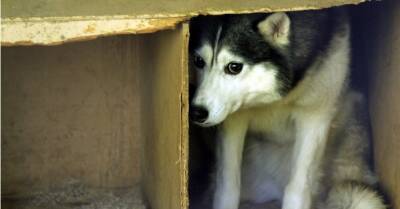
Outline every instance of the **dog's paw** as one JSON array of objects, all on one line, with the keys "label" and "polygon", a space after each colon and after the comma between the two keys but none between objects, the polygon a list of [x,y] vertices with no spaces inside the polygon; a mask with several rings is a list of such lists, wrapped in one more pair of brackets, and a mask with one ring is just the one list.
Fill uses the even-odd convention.
[{"label": "dog's paw", "polygon": [[223,195],[217,195],[213,203],[213,209],[238,209],[239,205],[239,198],[236,198],[237,195],[226,193]]},{"label": "dog's paw", "polygon": [[311,194],[309,189],[301,189],[288,185],[285,190],[285,191],[282,204],[282,209],[310,209],[311,199]]},{"label": "dog's paw", "polygon": [[234,201],[230,202],[231,201],[215,201],[213,205],[213,209],[238,209],[239,205]]}]

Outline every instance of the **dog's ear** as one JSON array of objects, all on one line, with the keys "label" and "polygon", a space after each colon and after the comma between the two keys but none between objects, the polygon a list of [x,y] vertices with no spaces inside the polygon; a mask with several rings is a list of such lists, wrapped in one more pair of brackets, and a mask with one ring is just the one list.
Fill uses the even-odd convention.
[{"label": "dog's ear", "polygon": [[290,24],[290,20],[287,14],[282,12],[278,13],[274,13],[268,16],[257,24],[257,28],[259,32],[266,40],[272,44],[276,45],[279,47],[285,46],[285,45],[289,44]]}]

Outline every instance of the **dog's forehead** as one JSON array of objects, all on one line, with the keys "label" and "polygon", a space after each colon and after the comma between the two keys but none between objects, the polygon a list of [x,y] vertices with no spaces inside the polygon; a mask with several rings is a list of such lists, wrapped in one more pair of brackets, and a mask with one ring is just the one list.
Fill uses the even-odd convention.
[{"label": "dog's forehead", "polygon": [[190,44],[189,46],[191,51],[197,50],[205,44],[210,44],[211,46],[212,40],[214,40],[219,26],[222,25],[222,19],[218,17],[210,16],[201,16],[192,20],[190,28]]},{"label": "dog's forehead", "polygon": [[256,28],[257,23],[267,16],[264,14],[253,14],[249,15],[234,15],[212,16],[206,16],[200,17],[193,21],[191,27],[191,40],[190,47],[192,51],[197,51],[205,45],[209,45],[212,49],[214,55],[219,53],[223,49],[229,49],[232,53],[244,58],[248,61],[256,63],[261,61],[267,57],[271,48],[271,47],[262,37],[258,32]]},{"label": "dog's forehead", "polygon": [[221,16],[202,16],[197,18],[192,21],[190,35],[191,33],[191,46],[193,50],[205,44],[209,44],[213,47],[219,47],[215,44],[229,44],[228,42],[232,40],[234,37],[241,36],[245,31],[250,29],[249,18],[246,17],[249,15],[225,15]]}]

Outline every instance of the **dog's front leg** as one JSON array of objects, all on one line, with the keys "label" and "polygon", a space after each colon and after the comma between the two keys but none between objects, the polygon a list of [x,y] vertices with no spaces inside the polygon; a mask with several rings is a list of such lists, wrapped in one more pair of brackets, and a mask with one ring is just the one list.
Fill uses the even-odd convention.
[{"label": "dog's front leg", "polygon": [[296,118],[296,139],[293,152],[292,167],[289,182],[285,189],[283,200],[283,209],[310,209],[312,202],[312,184],[318,181],[316,173],[319,167],[322,156],[325,148],[331,117],[324,113],[317,114],[303,114]]},{"label": "dog's front leg", "polygon": [[245,135],[247,130],[247,126],[246,122],[237,118],[230,117],[222,125],[220,136],[218,140],[216,175],[216,181],[213,205],[213,209],[237,209],[239,205],[240,197],[241,166],[242,157]]}]

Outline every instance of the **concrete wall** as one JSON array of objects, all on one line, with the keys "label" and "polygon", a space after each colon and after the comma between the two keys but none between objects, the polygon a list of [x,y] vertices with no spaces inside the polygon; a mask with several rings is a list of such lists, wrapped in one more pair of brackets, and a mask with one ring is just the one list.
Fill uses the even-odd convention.
[{"label": "concrete wall", "polygon": [[2,47],[2,54],[2,159],[2,195],[24,192],[56,186],[70,179],[78,179],[87,184],[100,187],[121,187],[132,186],[138,182],[140,173],[140,140],[141,132],[139,120],[140,114],[138,91],[137,44],[138,38],[134,36],[125,36],[100,39],[94,41],[68,44],[52,47]]}]

